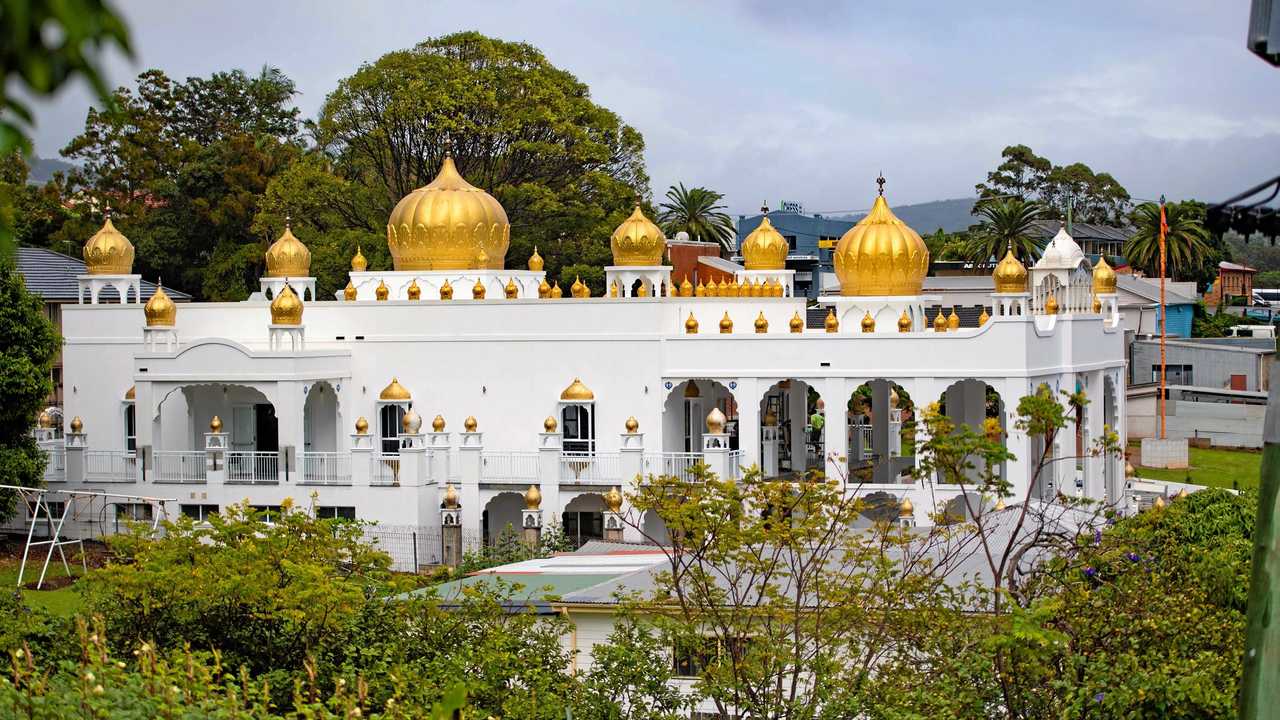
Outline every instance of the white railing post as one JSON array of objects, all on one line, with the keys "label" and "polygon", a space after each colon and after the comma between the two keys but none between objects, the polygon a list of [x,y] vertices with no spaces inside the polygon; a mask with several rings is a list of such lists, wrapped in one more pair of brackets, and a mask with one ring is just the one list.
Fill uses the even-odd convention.
[{"label": "white railing post", "polygon": [[765,477],[776,477],[779,472],[779,434],[777,425],[766,425],[761,428],[761,471]]},{"label": "white railing post", "polygon": [[541,507],[544,511],[543,515],[544,521],[559,524],[561,508],[560,499],[560,464],[562,448],[562,437],[560,433],[552,431],[539,433],[537,477],[542,499]]},{"label": "white railing post", "polygon": [[459,458],[461,518],[463,528],[478,531],[482,526],[481,519],[483,508],[480,502],[479,488],[482,470],[483,433],[476,431],[465,431],[460,434]]},{"label": "white railing post", "polygon": [[449,480],[449,464],[451,448],[451,433],[444,431],[426,433],[428,452],[429,474],[429,482],[442,490]]},{"label": "white railing post", "polygon": [[350,478],[352,486],[367,487],[371,484],[371,460],[373,449],[373,437],[366,432],[351,434],[350,458]]},{"label": "white railing post", "polygon": [[728,434],[704,432],[703,437],[703,461],[717,478],[723,481],[736,476],[730,465],[730,439]]},{"label": "white railing post", "polygon": [[400,442],[399,457],[399,485],[417,487],[423,484],[426,473],[426,464],[427,460],[426,449],[423,435],[419,433],[402,433],[399,437]]},{"label": "white railing post", "polygon": [[206,483],[211,485],[225,483],[226,477],[226,455],[228,434],[220,432],[207,432],[205,436],[206,470]]},{"label": "white railing post", "polygon": [[87,447],[87,436],[84,432],[70,431],[65,434],[65,481],[70,482],[83,483],[85,479],[85,458],[84,454]]}]

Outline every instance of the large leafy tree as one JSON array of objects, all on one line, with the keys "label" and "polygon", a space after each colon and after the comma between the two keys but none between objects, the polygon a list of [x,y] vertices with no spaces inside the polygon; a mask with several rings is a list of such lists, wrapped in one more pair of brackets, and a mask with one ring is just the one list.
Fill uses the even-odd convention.
[{"label": "large leafy tree", "polygon": [[1039,201],[1048,219],[1066,219],[1069,207],[1074,221],[1106,224],[1124,223],[1131,198],[1126,189],[1107,172],[1097,173],[1083,163],[1074,163],[1064,166],[1055,165],[1025,145],[1012,145],[1002,151],[1000,166],[988,174],[986,181],[975,186],[980,198],[1009,197]]},{"label": "large leafy tree", "polygon": [[[1215,266],[1221,255],[1213,250],[1211,237],[1204,225],[1204,206],[1197,203],[1166,203],[1165,214],[1168,231],[1166,235],[1166,265],[1170,278],[1197,276],[1205,265]],[[1159,237],[1160,233],[1160,207],[1154,203],[1143,203],[1133,210],[1132,221],[1137,231],[1125,244],[1124,252],[1129,263],[1152,276],[1158,276],[1160,267]]]},{"label": "large leafy tree", "polygon": [[723,194],[701,187],[687,188],[682,183],[669,188],[666,194],[667,200],[659,205],[658,222],[669,238],[681,231],[687,232],[692,240],[717,243],[726,250],[731,250],[735,231],[732,219],[724,210],[725,206],[721,202]]},{"label": "large leafy tree", "polygon": [[980,263],[997,260],[1010,248],[1024,263],[1028,263],[1039,255],[1043,248],[1042,242],[1035,233],[1036,223],[1044,217],[1043,207],[1037,202],[1014,198],[993,198],[980,201],[974,211],[983,221],[971,230],[966,251],[967,259]]}]

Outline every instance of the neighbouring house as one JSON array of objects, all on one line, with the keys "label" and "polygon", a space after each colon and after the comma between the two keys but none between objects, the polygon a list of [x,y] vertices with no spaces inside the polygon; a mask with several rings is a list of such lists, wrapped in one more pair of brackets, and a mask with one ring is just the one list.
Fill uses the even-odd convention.
[{"label": "neighbouring house", "polygon": [[[1118,270],[1127,265],[1123,260],[1123,246],[1135,234],[1133,227],[1125,228],[1099,224],[1073,222],[1068,232],[1079,245],[1084,254],[1095,259],[1100,255],[1105,255]],[[1057,220],[1044,220],[1035,222],[1034,237],[1044,246],[1064,224]]]},{"label": "neighbouring house", "polygon": [[[1268,392],[1224,389],[1175,384],[1168,387],[1165,414],[1165,437],[1176,439],[1204,440],[1215,446],[1261,448]],[[1129,439],[1156,437],[1159,431],[1158,384],[1148,384],[1131,386],[1127,391],[1127,425]]]},{"label": "neighbouring house", "polygon": [[1253,280],[1257,270],[1245,265],[1223,261],[1219,265],[1218,275],[1205,295],[1205,303],[1210,306],[1216,306],[1224,303],[1229,304],[1232,298],[1239,297],[1251,299],[1253,294]]},{"label": "neighbouring house", "polygon": [[[1223,338],[1172,339],[1165,342],[1166,383],[1170,385],[1184,385],[1204,388],[1262,392],[1269,390],[1269,374],[1276,352],[1276,342],[1273,338],[1232,337]],[[1129,351],[1130,386],[1159,383],[1160,365],[1160,343],[1158,338],[1139,337],[1131,343]]]}]

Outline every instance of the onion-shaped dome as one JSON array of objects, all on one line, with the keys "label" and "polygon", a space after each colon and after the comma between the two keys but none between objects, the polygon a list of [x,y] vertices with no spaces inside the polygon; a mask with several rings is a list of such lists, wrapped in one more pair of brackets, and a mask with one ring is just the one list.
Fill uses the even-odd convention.
[{"label": "onion-shaped dome", "polygon": [[439,291],[439,296],[441,300],[451,300],[453,297],[453,288],[447,279],[446,279]]},{"label": "onion-shaped dome", "polygon": [[421,297],[421,289],[415,278],[412,281],[406,292],[408,301],[418,301]]},{"label": "onion-shaped dome", "polygon": [[486,296],[486,288],[481,279],[477,278],[476,282],[472,289],[473,299],[478,300],[483,300]]},{"label": "onion-shaped dome", "polygon": [[508,283],[504,286],[504,292],[506,299],[517,299],[519,294],[519,287],[514,283],[514,279],[510,278]]},{"label": "onion-shaped dome", "polygon": [[722,297],[727,297],[736,296],[736,284],[728,283],[726,279],[722,278],[718,286],[718,295]]},{"label": "onion-shaped dome", "polygon": [[544,420],[544,431],[548,433],[553,433],[557,431],[558,423],[554,416],[548,416]]},{"label": "onion-shaped dome", "polygon": [[421,427],[422,423],[422,417],[411,408],[402,416],[401,422],[403,431],[408,434],[417,434]]},{"label": "onion-shaped dome", "polygon": [[688,278],[686,273],[679,287],[679,297],[690,297],[694,295],[694,287]]},{"label": "onion-shaped dome", "polygon": [[938,312],[935,316],[933,322],[933,328],[935,332],[946,332],[948,325],[947,320],[944,312],[943,312],[940,307]]},{"label": "onion-shaped dome", "polygon": [[635,297],[649,297],[649,292],[647,283],[641,282],[635,293]]},{"label": "onion-shaped dome", "polygon": [[1166,506],[1166,502],[1162,496],[1157,496],[1155,500],[1152,505],[1152,508],[1156,510],[1163,510]]},{"label": "onion-shaped dome", "polygon": [[1117,276],[1115,270],[1108,264],[1105,258],[1100,256],[1098,263],[1094,266],[1092,280],[1092,287],[1094,294],[1099,295],[1116,294]]},{"label": "onion-shaped dome", "polygon": [[789,328],[792,333],[802,333],[805,328],[805,321],[797,310],[789,322]]},{"label": "onion-shaped dome", "polygon": [[277,325],[300,325],[302,321],[303,309],[303,303],[287,281],[283,288],[276,295],[270,305],[271,323]]},{"label": "onion-shaped dome", "polygon": [[433,431],[437,433],[444,432],[446,426],[446,422],[442,415],[439,414],[433,418],[431,427]]},{"label": "onion-shaped dome", "polygon": [[343,292],[345,301],[355,301],[357,298],[357,291],[350,279]]},{"label": "onion-shaped dome", "polygon": [[160,283],[152,296],[143,307],[144,311],[146,326],[151,327],[173,327],[176,323],[176,305],[163,289],[162,283]]},{"label": "onion-shaped dome", "polygon": [[911,317],[905,308],[897,322],[898,331],[902,333],[911,332],[913,324]]},{"label": "onion-shaped dome", "polygon": [[1079,266],[1085,259],[1082,250],[1078,244],[1067,232],[1064,224],[1046,247],[1044,252],[1036,263],[1034,267],[1038,269],[1073,269]]},{"label": "onion-shaped dome", "polygon": [[875,331],[875,319],[870,315],[869,311],[866,311],[860,323],[862,333],[871,333]]},{"label": "onion-shaped dome", "polygon": [[350,264],[351,270],[357,272],[362,272],[366,270],[368,265],[367,260],[363,255],[360,247],[358,244],[356,253],[352,258]]},{"label": "onion-shaped dome", "polygon": [[1100,298],[1095,294],[1092,299],[1092,303],[1091,307],[1093,314],[1100,314],[1102,310],[1102,303]]},{"label": "onion-shaped dome", "polygon": [[563,390],[560,396],[561,401],[582,402],[594,400],[594,393],[576,376],[570,385]]},{"label": "onion-shaped dome", "polygon": [[577,298],[590,298],[590,287],[580,281],[580,277],[576,276],[573,284],[570,289],[572,297]]},{"label": "onion-shaped dome", "polygon": [[834,312],[832,307],[826,317],[824,323],[825,330],[829,333],[836,333],[839,329],[839,321]]},{"label": "onion-shaped dome", "polygon": [[74,433],[78,433],[82,432],[84,425],[82,419],[78,415],[73,417],[68,428]]},{"label": "onion-shaped dome", "polygon": [[620,512],[623,499],[623,497],[618,487],[614,486],[602,498],[605,505],[609,512],[616,514]]},{"label": "onion-shaped dome", "polygon": [[375,297],[377,301],[387,301],[389,297],[389,289],[384,280],[380,280],[379,284],[375,290]]},{"label": "onion-shaped dome", "polygon": [[1056,315],[1059,311],[1059,305],[1055,295],[1050,294],[1047,298],[1044,304],[1044,313],[1047,315]]},{"label": "onion-shaped dome", "polygon": [[911,296],[920,294],[929,263],[929,252],[920,235],[896,217],[881,194],[877,197],[869,214],[843,235],[836,246],[833,255],[835,270],[841,284],[841,294],[847,296]]},{"label": "onion-shaped dome", "polygon": [[905,518],[914,516],[914,507],[910,499],[904,497],[899,506],[899,516]]},{"label": "onion-shaped dome", "polygon": [[768,409],[762,419],[762,425],[769,427],[776,427],[778,424],[778,417],[775,411],[771,409]]},{"label": "onion-shaped dome", "polygon": [[464,431],[469,432],[476,432],[478,428],[478,420],[473,416],[468,416],[464,421]]},{"label": "onion-shaped dome", "polygon": [[135,251],[134,247],[128,239],[114,227],[108,210],[103,226],[84,244],[82,253],[87,273],[93,275],[126,275],[131,274]]},{"label": "onion-shaped dome", "polygon": [[459,506],[459,495],[455,487],[449,482],[446,487],[442,502],[444,507],[447,509],[457,509]]},{"label": "onion-shaped dome", "polygon": [[37,426],[41,428],[49,428],[53,427],[53,417],[46,411],[41,411],[37,419]]},{"label": "onion-shaped dome", "polygon": [[611,245],[614,266],[657,266],[662,264],[663,254],[666,247],[666,239],[660,228],[645,216],[637,204],[629,217],[620,224],[611,236]]},{"label": "onion-shaped dome", "polygon": [[978,320],[979,326],[985,325],[991,318],[984,305]]},{"label": "onion-shaped dome", "polygon": [[124,396],[124,400],[129,401],[136,401],[136,385],[131,385],[131,386]]},{"label": "onion-shaped dome", "polygon": [[727,311],[726,311],[719,323],[719,329],[721,334],[729,334],[733,332],[733,322]]},{"label": "onion-shaped dome", "polygon": [[563,296],[563,290],[559,286],[557,280],[553,285],[550,294],[550,299],[561,299]]},{"label": "onion-shaped dome", "polygon": [[544,278],[540,280],[538,291],[538,297],[541,299],[546,299],[550,297],[551,285]]},{"label": "onion-shaped dome", "polygon": [[532,255],[528,258],[527,266],[530,271],[539,272],[544,270],[544,260],[538,252],[536,245],[535,246]]},{"label": "onion-shaped dome", "polygon": [[706,417],[705,422],[707,432],[713,434],[718,434],[723,433],[727,419],[719,407],[714,407]]},{"label": "onion-shaped dome", "polygon": [[683,397],[687,399],[700,398],[701,393],[697,383],[691,380],[687,384],[683,393]]},{"label": "onion-shaped dome", "polygon": [[769,323],[763,314],[763,312],[760,312],[754,322],[754,326],[756,334],[764,334],[768,332]]},{"label": "onion-shaped dome", "polygon": [[283,234],[268,248],[265,254],[267,268],[266,277],[310,277],[309,267],[312,253],[304,245],[292,232],[287,220]]},{"label": "onion-shaped dome", "polygon": [[706,296],[706,287],[701,278],[695,287],[694,292],[694,297],[702,297]]},{"label": "onion-shaped dome", "polygon": [[955,307],[953,306],[951,313],[947,318],[947,327],[949,331],[959,330],[960,326],[960,319]]},{"label": "onion-shaped dome", "polygon": [[396,270],[502,269],[509,243],[510,223],[500,203],[488,193],[471,185],[459,173],[452,157],[447,154],[436,177],[430,184],[415,190],[401,199],[392,212],[387,227],[388,244]]},{"label": "onion-shaped dome", "polygon": [[899,407],[900,401],[900,397],[897,391],[896,387],[890,387],[889,402],[890,407],[895,409]]},{"label": "onion-shaped dome", "polygon": [[355,421],[355,429],[357,434],[362,435],[367,434],[369,426],[367,419],[362,416]]},{"label": "onion-shaped dome", "polygon": [[698,332],[699,324],[693,313],[691,312],[685,322],[685,328],[686,334],[697,334]]},{"label": "onion-shaped dome", "polygon": [[216,434],[221,432],[223,427],[223,423],[218,415],[214,415],[209,424],[210,432]]},{"label": "onion-shaped dome", "polygon": [[743,241],[740,247],[744,267],[748,270],[773,270],[784,269],[789,247],[788,241],[772,226],[769,217],[765,216],[757,227]]},{"label": "onion-shaped dome", "polygon": [[628,433],[636,433],[639,428],[638,420],[634,416],[630,416],[624,423],[624,427]]},{"label": "onion-shaped dome", "polygon": [[394,376],[390,383],[380,392],[379,399],[383,401],[406,401],[411,400],[411,395],[409,390],[398,382],[397,378]]},{"label": "onion-shaped dome", "polygon": [[542,499],[542,495],[537,485],[531,484],[523,496],[525,503],[526,509],[531,510],[535,510],[539,509]]},{"label": "onion-shaped dome", "polygon": [[1015,256],[1010,245],[1004,257],[997,265],[993,273],[994,293],[1027,293],[1028,270]]}]

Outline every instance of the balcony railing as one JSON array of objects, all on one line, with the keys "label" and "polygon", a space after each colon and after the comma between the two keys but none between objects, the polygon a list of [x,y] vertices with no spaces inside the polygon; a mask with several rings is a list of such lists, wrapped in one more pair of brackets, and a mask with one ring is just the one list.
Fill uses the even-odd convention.
[{"label": "balcony railing", "polygon": [[485,453],[482,458],[482,481],[493,482],[536,483],[538,474],[538,456],[536,452],[498,452],[496,453]]},{"label": "balcony railing", "polygon": [[743,474],[743,465],[745,462],[745,454],[743,450],[734,450],[729,452],[729,466],[728,470],[732,478],[741,478]]},{"label": "balcony railing", "polygon": [[343,452],[304,452],[299,454],[301,469],[300,484],[334,485],[351,485],[351,454]]},{"label": "balcony railing", "polygon": [[279,480],[279,454],[274,451],[227,451],[226,456],[226,482],[230,484],[277,484]]},{"label": "balcony railing", "polygon": [[65,450],[61,447],[52,447],[47,450],[47,461],[44,473],[44,480],[47,482],[58,482],[65,481],[66,477],[65,472]]},{"label": "balcony railing", "polygon": [[702,453],[682,452],[670,452],[648,455],[645,460],[645,473],[675,477],[687,481],[692,481],[696,479],[692,471],[694,465],[703,461]]},{"label": "balcony railing", "polygon": [[579,454],[563,453],[560,458],[561,482],[587,484],[618,484],[620,480],[620,457],[617,453],[611,454],[598,453],[592,454]]},{"label": "balcony railing", "polygon": [[86,482],[133,482],[136,478],[136,456],[123,450],[85,450],[84,455],[85,477]]},{"label": "balcony railing", "polygon": [[206,453],[202,451],[155,451],[153,455],[155,466],[153,472],[154,482],[161,483],[191,483],[202,484],[206,482]]},{"label": "balcony railing", "polygon": [[400,458],[398,454],[381,453],[374,456],[370,480],[372,486],[388,486],[399,485]]}]

